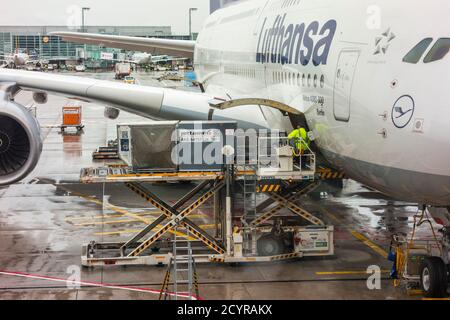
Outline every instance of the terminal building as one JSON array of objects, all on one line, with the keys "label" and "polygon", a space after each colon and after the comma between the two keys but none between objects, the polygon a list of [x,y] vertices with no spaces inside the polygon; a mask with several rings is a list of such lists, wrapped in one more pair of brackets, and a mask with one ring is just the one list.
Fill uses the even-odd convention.
[{"label": "terminal building", "polygon": [[[42,60],[46,60],[55,63],[64,63],[68,61],[69,64],[83,61],[88,68],[92,65],[100,67],[105,67],[107,61],[101,61],[102,53],[106,53],[113,54],[114,60],[126,60],[131,54],[120,49],[108,48],[104,48],[97,46],[72,43],[63,41],[60,37],[54,36],[49,36],[49,33],[55,31],[65,31],[80,32],[84,31],[88,33],[129,36],[135,37],[158,38],[185,40],[191,40],[187,31],[174,34],[172,30],[173,26],[162,25],[148,26],[135,26],[130,20],[129,25],[119,26],[106,25],[104,26],[89,26],[72,28],[58,23],[52,25],[50,20],[48,25],[41,25],[37,24],[28,26],[25,22],[19,26],[7,25],[0,25],[0,59],[5,55],[10,55],[17,51],[28,53],[32,57],[37,57]],[[211,0],[211,6],[216,9],[226,4],[229,0]],[[198,33],[193,33],[194,40],[197,37]]]},{"label": "terminal building", "polygon": [[[62,61],[83,59],[88,60],[99,60],[102,52],[107,52],[114,53],[116,59],[125,59],[120,55],[126,55],[119,49],[101,48],[98,46],[94,46],[63,42],[60,37],[47,35],[53,31],[82,31],[70,29],[66,26],[0,26],[0,55],[9,55],[17,50],[38,56],[41,59],[57,61]],[[172,34],[172,30],[170,26],[122,26],[118,27],[114,26],[86,26],[85,31],[89,33],[111,34],[116,35],[140,37],[151,37],[171,39],[189,39],[189,35],[185,35],[177,36]]]}]

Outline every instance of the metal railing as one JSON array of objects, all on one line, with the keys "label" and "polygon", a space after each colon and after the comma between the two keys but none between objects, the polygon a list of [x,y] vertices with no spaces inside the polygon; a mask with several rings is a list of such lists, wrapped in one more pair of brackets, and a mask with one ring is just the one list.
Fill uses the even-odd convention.
[{"label": "metal railing", "polygon": [[300,154],[296,154],[295,147],[298,141],[295,141],[293,146],[291,140],[286,137],[258,137],[258,150],[256,162],[258,166],[258,169],[267,168],[279,168],[280,164],[280,157],[287,156],[289,155],[279,155],[276,151],[283,147],[291,147],[293,162],[293,171],[315,171],[316,167],[316,155],[306,143],[300,138],[299,141],[303,148],[306,147]]}]

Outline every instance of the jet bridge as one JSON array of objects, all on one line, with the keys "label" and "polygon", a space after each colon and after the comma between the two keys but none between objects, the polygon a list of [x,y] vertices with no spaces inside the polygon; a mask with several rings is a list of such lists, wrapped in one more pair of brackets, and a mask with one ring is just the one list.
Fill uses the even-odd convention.
[{"label": "jet bridge", "polygon": [[[317,168],[315,154],[310,150],[297,160],[294,160],[291,148],[285,138],[277,142],[276,149],[277,164],[269,163],[259,151],[256,157],[247,158],[244,163],[225,163],[222,170],[153,172],[136,171],[128,165],[83,169],[81,173],[81,183],[113,183],[122,182],[132,191],[147,201],[150,206],[160,211],[161,215],[125,242],[107,243],[92,242],[84,246],[82,252],[82,265],[88,267],[108,265],[166,265],[171,262],[173,241],[182,242],[183,237],[186,244],[179,243],[179,247],[191,247],[195,263],[210,262],[235,263],[278,261],[313,256],[329,256],[334,254],[334,227],[328,225],[319,217],[307,210],[303,204],[302,197],[315,189],[321,180],[329,178],[341,178],[340,173],[334,173],[328,169]],[[175,203],[169,203],[152,191],[148,184],[168,181],[192,181],[195,186]],[[194,212],[207,203],[213,202],[214,232],[208,232],[195,223],[191,218]],[[267,137],[260,137],[258,141],[258,150],[269,142]]]}]

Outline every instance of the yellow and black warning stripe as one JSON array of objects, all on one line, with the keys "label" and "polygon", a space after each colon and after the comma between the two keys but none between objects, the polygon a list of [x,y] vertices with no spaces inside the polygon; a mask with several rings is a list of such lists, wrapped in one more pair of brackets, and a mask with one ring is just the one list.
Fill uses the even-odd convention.
[{"label": "yellow and black warning stripe", "polygon": [[197,272],[194,272],[193,276],[194,288],[198,296],[199,286],[199,278]]},{"label": "yellow and black warning stripe", "polygon": [[323,221],[317,218],[305,210],[301,208],[292,202],[285,198],[280,195],[271,192],[270,197],[281,204],[282,204],[296,214],[309,221],[315,225],[324,225]]},{"label": "yellow and black warning stripe", "polygon": [[126,183],[126,186],[132,190],[134,192],[143,198],[150,203],[156,208],[158,209],[168,217],[169,217],[173,214],[172,213],[158,202],[141,190],[139,189],[131,183]]},{"label": "yellow and black warning stripe", "polygon": [[225,258],[221,257],[211,257],[209,258],[210,262],[217,263],[223,263],[225,262]]},{"label": "yellow and black warning stripe", "polygon": [[225,252],[225,250],[217,244],[210,240],[199,232],[188,225],[186,223],[184,227],[189,228],[189,229],[193,236],[200,240],[201,241],[210,248],[220,254],[224,254]]},{"label": "yellow and black warning stripe", "polygon": [[[162,228],[133,251],[129,255],[129,257],[135,257],[140,255],[147,249],[155,242],[166,233],[170,231],[175,227],[176,223],[173,223],[173,221],[169,221],[166,225],[162,227]],[[216,190],[220,189],[223,185],[223,181],[222,184],[217,186],[212,190],[206,193],[198,199],[181,213],[174,219],[182,220],[207,201],[215,194]],[[187,228],[189,228],[193,234],[195,236],[209,247],[222,255],[225,251],[219,246],[212,242],[208,239],[192,228],[181,220],[181,224]],[[147,195],[135,187],[131,184],[128,186],[141,195],[150,199]],[[163,206],[159,205],[156,207],[161,210],[169,216],[172,213],[163,207]]]},{"label": "yellow and black warning stripe", "polygon": [[279,205],[277,206],[266,213],[262,215],[250,223],[252,226],[256,226],[268,220],[274,216],[281,210],[284,208],[284,205]]},{"label": "yellow and black warning stripe", "polygon": [[332,171],[321,171],[323,172],[318,172],[320,180],[328,180],[345,179],[346,177],[346,176],[344,172]]},{"label": "yellow and black warning stripe", "polygon": [[282,184],[276,183],[265,183],[263,182],[257,186],[256,192],[259,193],[275,192],[276,193],[280,192],[282,190],[281,185]]},{"label": "yellow and black warning stripe", "polygon": [[202,196],[187,208],[180,214],[181,218],[184,218],[211,198],[216,192],[216,190],[211,190]]},{"label": "yellow and black warning stripe", "polygon": [[171,222],[169,222],[162,228],[151,237],[147,240],[142,243],[142,244],[129,254],[129,257],[134,257],[138,256],[147,249],[163,235],[170,230],[174,228],[174,227]]},{"label": "yellow and black warning stripe", "polygon": [[271,257],[270,259],[271,261],[275,261],[286,260],[296,258],[300,256],[301,254],[297,252],[298,253],[293,253],[280,255]]}]

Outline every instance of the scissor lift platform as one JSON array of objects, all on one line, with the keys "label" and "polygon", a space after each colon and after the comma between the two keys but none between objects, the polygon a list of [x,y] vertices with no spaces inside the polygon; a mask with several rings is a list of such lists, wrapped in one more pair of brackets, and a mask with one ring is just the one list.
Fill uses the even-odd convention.
[{"label": "scissor lift platform", "polygon": [[[258,175],[258,170],[237,166],[221,172],[148,172],[134,173],[132,168],[124,166],[105,167],[82,169],[80,179],[82,183],[114,183],[121,182],[160,211],[161,215],[153,222],[126,242],[114,243],[100,243],[92,242],[84,246],[82,252],[82,265],[88,267],[111,265],[167,265],[172,258],[171,247],[171,237],[175,229],[179,232],[185,231],[191,236],[185,241],[191,241],[196,263],[213,262],[236,263],[255,262],[266,262],[300,258],[307,256],[328,256],[334,254],[333,236],[334,230],[333,226],[326,226],[322,220],[305,210],[299,202],[300,197],[315,189],[320,180],[328,178],[339,178],[343,176],[332,172],[328,169],[308,170],[272,175]],[[238,227],[233,222],[236,218],[227,216],[226,212],[231,210],[233,198],[226,200],[226,191],[237,184],[244,182],[250,176],[256,179],[256,192],[265,193],[266,199],[255,208],[257,215],[245,221]],[[288,209],[292,215],[305,222],[309,226],[293,225],[279,225],[276,232],[290,235],[292,246],[287,250],[271,255],[259,255],[256,249],[261,238],[268,237],[275,232],[276,225],[275,221],[283,209]],[[169,204],[145,187],[142,183],[168,182],[166,181],[197,181],[195,187],[173,205]],[[217,234],[211,235],[189,219],[189,215],[205,203],[214,198],[214,212]],[[247,241],[254,243],[245,245]]]},{"label": "scissor lift platform", "polygon": [[[292,149],[287,140],[276,137],[259,137],[257,147],[257,154],[232,150],[236,164],[223,164],[221,171],[210,171],[205,166],[203,171],[183,171],[181,166],[169,172],[143,171],[135,172],[132,167],[118,166],[82,169],[80,178],[82,183],[114,183],[121,182],[155,208],[160,211],[160,216],[127,241],[120,243],[100,243],[92,242],[83,248],[82,265],[87,266],[141,264],[168,264],[173,259],[171,250],[174,239],[184,238],[187,243],[186,247],[192,247],[194,259],[197,263],[208,262],[242,263],[247,262],[265,262],[299,258],[306,256],[325,256],[334,255],[333,226],[327,226],[320,218],[309,212],[302,206],[301,197],[314,190],[323,178],[332,178],[340,176],[323,170],[317,170],[316,156],[310,149],[298,157],[299,162],[295,163]],[[195,186],[174,204],[170,204],[147,188],[143,183],[195,181]],[[214,234],[208,233],[190,219],[193,212],[210,200],[214,200]],[[237,208],[238,194],[242,195],[243,208]],[[232,149],[224,147],[224,153]],[[289,216],[282,216],[283,210]],[[265,198],[261,203],[257,198]]]},{"label": "scissor lift platform", "polygon": [[[134,172],[132,168],[127,166],[109,166],[107,167],[87,168],[81,169],[80,180],[83,183],[101,183],[134,182],[157,182],[180,181],[200,181],[220,179],[225,177],[225,172],[219,172],[210,171],[188,172],[142,172],[138,173]],[[259,181],[270,180],[297,181],[309,181],[317,178],[322,179],[321,175],[328,172],[328,169],[316,171],[311,170],[288,172],[267,172],[259,173],[254,170],[249,170],[243,167],[237,167],[234,173],[236,180],[243,180],[245,176],[252,175],[256,175]]]}]

